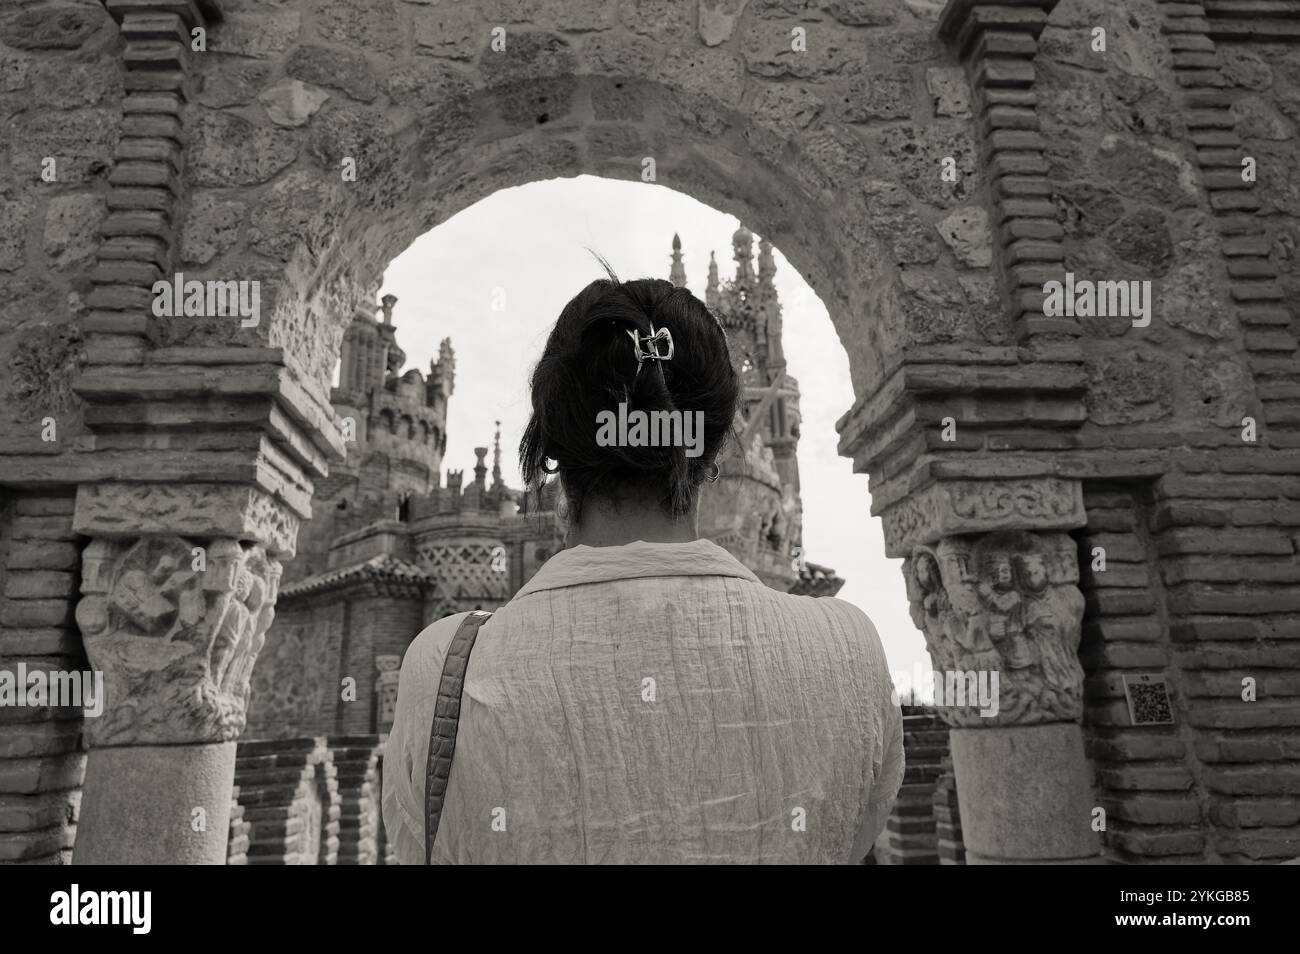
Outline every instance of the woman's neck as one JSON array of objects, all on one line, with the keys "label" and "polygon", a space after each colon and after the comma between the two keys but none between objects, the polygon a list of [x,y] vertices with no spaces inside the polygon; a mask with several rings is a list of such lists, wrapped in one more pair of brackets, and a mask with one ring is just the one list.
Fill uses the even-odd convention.
[{"label": "woman's neck", "polygon": [[653,543],[675,543],[690,542],[698,539],[697,519],[698,511],[694,506],[687,515],[675,519],[670,517],[657,505],[646,506],[626,501],[616,508],[607,501],[588,501],[584,505],[580,522],[570,531],[569,540],[571,544],[598,547],[618,546],[637,541]]}]

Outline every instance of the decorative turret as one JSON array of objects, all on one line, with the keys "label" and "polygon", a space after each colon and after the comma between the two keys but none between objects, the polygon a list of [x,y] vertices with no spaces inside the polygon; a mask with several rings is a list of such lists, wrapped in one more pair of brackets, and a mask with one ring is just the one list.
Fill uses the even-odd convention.
[{"label": "decorative turret", "polygon": [[678,235],[674,234],[672,241],[671,265],[669,279],[675,287],[686,287],[686,276],[683,263],[681,249],[681,242]]},{"label": "decorative turret", "polygon": [[476,464],[474,468],[475,478],[474,484],[482,491],[486,489],[485,481],[487,470],[485,459],[488,452],[488,447],[477,447],[473,449],[476,456]]},{"label": "decorative turret", "polygon": [[785,361],[781,340],[782,330],[781,307],[774,282],[775,266],[771,243],[765,238],[759,242],[758,269],[758,280],[754,295],[755,313],[761,338],[760,359],[773,374],[784,369]]},{"label": "decorative turret", "polygon": [[715,253],[711,251],[705,297],[705,304],[712,311],[716,312],[720,306],[719,281],[718,268]]},{"label": "decorative turret", "polygon": [[[732,241],[736,270],[734,279],[718,285],[714,298],[716,303],[712,307],[727,333],[730,352],[743,384],[751,384],[759,358],[761,332],[755,320],[752,300],[755,290],[755,281],[752,263],[752,233],[742,225],[733,235]],[[715,262],[711,267],[711,273],[717,267]]]},{"label": "decorative turret", "polygon": [[495,493],[500,492],[503,488],[501,465],[500,424],[501,423],[498,419],[495,423],[496,427],[494,435],[493,456],[493,470],[492,468],[493,482],[490,489]]},{"label": "decorative turret", "polygon": [[[384,371],[389,377],[399,374],[406,361],[406,353],[397,343],[392,317],[393,307],[398,300],[396,296],[389,294],[382,298],[383,323],[377,326],[378,334],[384,350]],[[392,379],[386,378],[384,384],[391,389],[393,385]]]},{"label": "decorative turret", "polygon": [[[446,401],[454,394],[455,374],[455,354],[450,338],[445,338],[440,342],[438,359],[430,359],[430,369],[427,381],[430,403],[434,407],[440,403],[445,407]],[[435,399],[435,392],[441,396]]]},{"label": "decorative turret", "polygon": [[734,283],[738,291],[747,293],[755,282],[752,267],[752,247],[753,233],[742,224],[733,235],[733,256],[736,262],[736,274]]},{"label": "decorative turret", "polygon": [[408,356],[398,343],[393,311],[399,298],[391,293],[378,298],[383,276],[367,288],[367,297],[359,304],[344,337],[338,385],[331,396],[334,407],[350,436],[346,461],[336,471],[339,492],[354,505],[383,493],[425,494],[437,487],[445,448],[447,405],[454,381],[454,359],[449,340],[443,339],[439,362],[432,362],[428,379],[417,369],[403,370]]}]

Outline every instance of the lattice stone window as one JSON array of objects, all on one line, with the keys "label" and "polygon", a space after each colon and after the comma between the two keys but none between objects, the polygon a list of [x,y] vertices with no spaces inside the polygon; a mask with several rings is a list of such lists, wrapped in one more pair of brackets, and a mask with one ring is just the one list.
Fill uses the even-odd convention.
[{"label": "lattice stone window", "polygon": [[503,549],[500,543],[486,541],[482,543],[467,543],[448,545],[428,545],[419,549],[421,564],[433,577],[434,585],[433,605],[449,607],[446,612],[455,612],[459,601],[473,601],[489,605],[509,599],[509,574],[499,571],[501,560],[493,557]]}]

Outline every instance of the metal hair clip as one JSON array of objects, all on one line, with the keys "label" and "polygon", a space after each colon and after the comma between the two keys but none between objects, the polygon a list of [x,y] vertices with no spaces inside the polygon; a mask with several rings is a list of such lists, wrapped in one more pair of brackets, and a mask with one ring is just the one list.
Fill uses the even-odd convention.
[{"label": "metal hair clip", "polygon": [[[663,361],[672,359],[674,354],[674,345],[671,333],[668,328],[655,329],[651,323],[651,333],[647,335],[639,335],[635,329],[626,329],[627,333],[631,336],[634,342],[634,349],[638,363],[638,372],[644,360]],[[659,354],[659,341],[667,341],[667,354]],[[646,345],[646,350],[642,351],[642,345]]]}]

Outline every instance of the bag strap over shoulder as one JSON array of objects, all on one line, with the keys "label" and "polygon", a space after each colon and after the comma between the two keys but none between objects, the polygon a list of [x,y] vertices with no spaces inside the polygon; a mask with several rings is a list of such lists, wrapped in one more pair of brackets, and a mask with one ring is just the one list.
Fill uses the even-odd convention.
[{"label": "bag strap over shoulder", "polygon": [[448,785],[450,769],[456,744],[464,679],[469,658],[480,628],[493,614],[483,611],[473,611],[461,622],[448,648],[440,680],[430,734],[425,785],[425,812],[426,818],[425,847],[426,865],[432,863],[433,847]]}]

